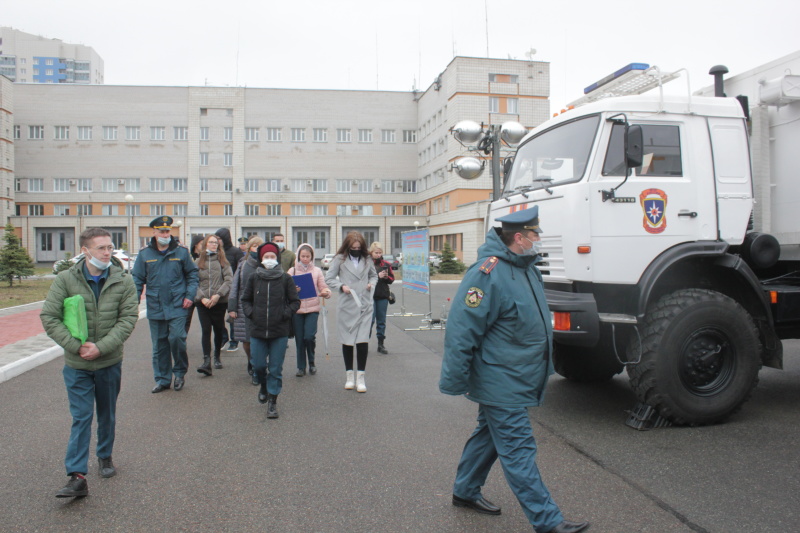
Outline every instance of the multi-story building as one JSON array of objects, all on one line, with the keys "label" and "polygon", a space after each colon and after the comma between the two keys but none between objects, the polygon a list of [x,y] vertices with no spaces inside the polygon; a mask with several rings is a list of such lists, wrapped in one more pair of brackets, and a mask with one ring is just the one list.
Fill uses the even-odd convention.
[{"label": "multi-story building", "polygon": [[336,250],[349,230],[361,231],[368,242],[381,241],[387,253],[401,251],[402,233],[418,226],[430,228],[431,250],[440,250],[447,241],[460,259],[472,261],[483,238],[483,221],[492,186],[490,173],[476,180],[462,181],[449,167],[464,150],[449,134],[450,127],[465,118],[490,125],[514,119],[531,128],[548,117],[549,64],[540,62],[456,57],[425,92],[399,92],[193,87],[2,85],[4,92],[13,90],[13,150],[16,163],[11,189],[12,221],[36,262],[53,261],[77,250],[76,236],[88,226],[108,227],[117,246],[130,242],[133,253],[147,245],[152,234],[147,224],[156,215],[170,215],[182,226],[173,230],[185,243],[193,234],[206,234],[227,226],[235,236],[285,234],[291,248],[305,241],[315,246],[319,256]]},{"label": "multi-story building", "polygon": [[20,83],[89,84],[102,84],[104,79],[103,59],[89,46],[65,43],[58,39],[47,38],[27,33],[8,27],[0,27],[0,75],[4,75],[12,81]]}]

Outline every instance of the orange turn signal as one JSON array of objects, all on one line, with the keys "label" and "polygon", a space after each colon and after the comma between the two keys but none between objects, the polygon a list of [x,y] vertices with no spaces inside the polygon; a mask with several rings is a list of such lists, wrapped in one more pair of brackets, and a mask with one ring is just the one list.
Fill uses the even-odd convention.
[{"label": "orange turn signal", "polygon": [[566,312],[554,312],[554,325],[553,329],[560,331],[570,331],[571,325],[570,313]]},{"label": "orange turn signal", "polygon": [[578,246],[576,251],[580,254],[587,254],[591,253],[591,246]]},{"label": "orange turn signal", "polygon": [[770,291],[770,300],[772,304],[777,304],[778,302],[778,295],[777,291]]}]

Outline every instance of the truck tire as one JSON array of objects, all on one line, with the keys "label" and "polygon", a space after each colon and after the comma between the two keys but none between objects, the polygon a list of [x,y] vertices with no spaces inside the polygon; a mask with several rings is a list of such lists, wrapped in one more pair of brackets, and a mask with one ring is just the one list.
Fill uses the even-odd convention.
[{"label": "truck tire", "polygon": [[[572,381],[581,382],[606,382],[622,371],[624,367],[618,362],[610,341],[601,335],[601,340],[596,347],[587,348],[554,343],[553,361],[555,370],[558,374]],[[618,344],[620,351],[622,351],[622,345]]]},{"label": "truck tire", "polygon": [[640,344],[639,338],[634,336],[629,344],[627,360],[634,361],[641,357],[640,363],[628,367],[629,381],[639,400],[656,408],[662,416],[676,424],[703,425],[721,422],[739,410],[756,386],[761,365],[761,347],[756,327],[746,310],[734,300],[715,291],[696,289],[685,289],[664,296],[647,312]]}]

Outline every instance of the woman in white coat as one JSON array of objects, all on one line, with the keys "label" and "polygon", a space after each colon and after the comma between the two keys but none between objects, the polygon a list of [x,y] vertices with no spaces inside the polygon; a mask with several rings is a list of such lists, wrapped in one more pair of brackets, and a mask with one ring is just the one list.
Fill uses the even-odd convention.
[{"label": "woman in white coat", "polygon": [[[373,313],[372,299],[378,276],[373,263],[370,259],[364,237],[359,232],[351,231],[345,238],[329,268],[325,278],[326,283],[333,291],[338,293],[337,304],[337,327],[342,346],[346,375],[345,389],[351,390],[355,387],[358,392],[366,392],[365,375],[370,330]],[[357,370],[354,377],[353,360],[354,346],[356,351]]]}]

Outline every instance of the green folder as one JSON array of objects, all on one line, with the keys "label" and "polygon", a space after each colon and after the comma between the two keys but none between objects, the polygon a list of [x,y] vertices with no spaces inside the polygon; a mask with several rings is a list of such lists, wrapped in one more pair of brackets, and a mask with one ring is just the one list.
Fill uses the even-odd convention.
[{"label": "green folder", "polygon": [[88,338],[88,329],[84,299],[82,295],[75,295],[65,299],[63,303],[63,322],[73,337],[79,339],[83,345]]}]

